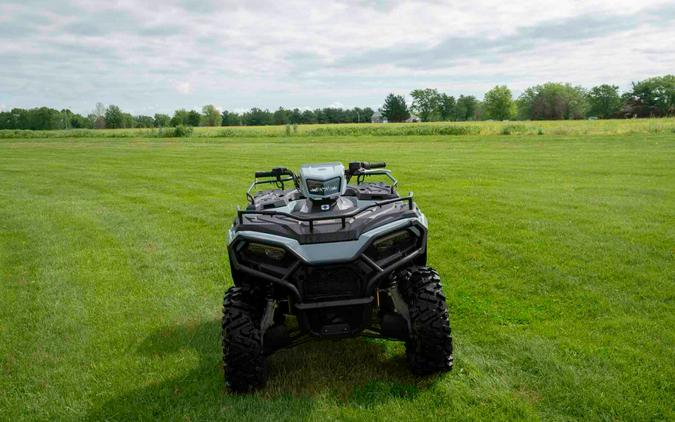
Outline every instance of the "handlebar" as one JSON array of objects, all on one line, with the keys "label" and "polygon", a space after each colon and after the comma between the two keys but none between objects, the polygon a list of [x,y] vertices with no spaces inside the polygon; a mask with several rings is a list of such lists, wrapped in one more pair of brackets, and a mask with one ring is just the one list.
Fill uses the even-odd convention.
[{"label": "handlebar", "polygon": [[348,174],[354,174],[362,170],[366,170],[382,168],[386,167],[386,162],[377,162],[373,163],[365,162],[350,162],[348,168]]},{"label": "handlebar", "polygon": [[365,169],[371,169],[384,168],[386,167],[386,163],[384,162],[378,162],[374,163],[362,162],[362,167]]},{"label": "handlebar", "polygon": [[257,178],[268,177],[277,177],[277,178],[283,175],[294,176],[293,172],[286,168],[275,168],[270,171],[256,171],[255,174],[256,179]]}]

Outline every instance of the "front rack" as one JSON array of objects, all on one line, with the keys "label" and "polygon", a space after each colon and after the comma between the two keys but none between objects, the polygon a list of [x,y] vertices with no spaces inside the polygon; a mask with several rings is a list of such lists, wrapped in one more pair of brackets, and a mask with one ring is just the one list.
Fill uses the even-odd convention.
[{"label": "front rack", "polygon": [[247,198],[251,204],[254,204],[254,198],[251,192],[257,185],[266,184],[274,184],[283,191],[285,188],[285,183],[290,182],[297,183],[297,182],[294,176],[291,176],[286,178],[278,177],[273,179],[269,179],[259,180],[256,177],[249,187],[246,193]]},{"label": "front rack", "polygon": [[358,209],[350,213],[338,216],[333,215],[329,216],[304,216],[296,215],[285,212],[270,210],[237,210],[237,217],[240,224],[243,224],[243,215],[265,215],[275,217],[287,217],[299,221],[309,223],[310,232],[313,232],[315,221],[341,220],[342,228],[346,228],[346,219],[352,218],[361,213],[370,209],[398,202],[407,201],[410,210],[414,210],[413,194],[411,191],[408,196],[390,199],[377,202]]}]

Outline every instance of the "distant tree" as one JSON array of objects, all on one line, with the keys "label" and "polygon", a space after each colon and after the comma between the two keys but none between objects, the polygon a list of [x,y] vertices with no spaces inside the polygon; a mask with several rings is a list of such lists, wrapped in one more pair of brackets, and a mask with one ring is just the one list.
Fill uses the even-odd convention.
[{"label": "distant tree", "polygon": [[419,89],[413,90],[410,94],[413,99],[411,110],[417,114],[422,121],[426,122],[440,119],[441,97],[439,93],[436,89],[425,88],[427,89]]},{"label": "distant tree", "polygon": [[242,125],[241,118],[238,114],[233,112],[229,112],[225,109],[221,114],[221,118],[222,126],[238,126]]},{"label": "distant tree", "polygon": [[568,84],[556,83],[549,82],[544,84],[528,88],[521,95],[516,102],[518,107],[519,117],[525,119],[544,120],[577,119],[584,118],[587,112],[588,106],[586,91],[581,87]]},{"label": "distant tree", "polygon": [[124,122],[123,113],[119,107],[115,105],[111,105],[107,107],[105,114],[105,127],[109,129],[122,128],[124,127]]},{"label": "distant tree", "polygon": [[28,129],[39,130],[43,130],[64,129],[64,120],[62,114],[58,111],[54,109],[46,107],[41,107],[32,109],[27,111],[28,125]]},{"label": "distant tree", "polygon": [[362,123],[370,123],[372,119],[372,115],[374,114],[374,110],[370,107],[366,107],[360,111],[360,115],[359,122]]},{"label": "distant tree", "polygon": [[297,108],[292,109],[294,110],[288,112],[289,118],[289,123],[294,124],[301,124],[302,122],[302,115],[301,111]]},{"label": "distant tree", "polygon": [[485,109],[485,104],[483,101],[477,100],[476,103],[474,113],[474,119],[477,120],[483,120],[487,119]]},{"label": "distant tree", "polygon": [[14,120],[11,112],[7,111],[4,112],[0,111],[0,129],[16,129],[14,122]]},{"label": "distant tree", "polygon": [[84,116],[79,114],[74,114],[72,118],[71,119],[71,127],[76,128],[86,128],[91,129],[94,127],[92,123],[91,119],[88,118],[88,116]]},{"label": "distant tree", "polygon": [[639,117],[654,117],[671,116],[675,115],[675,75],[666,75],[664,76],[651,78],[632,84],[632,89],[626,100],[626,114],[635,115]]},{"label": "distant tree", "polygon": [[290,121],[290,117],[292,113],[288,110],[285,110],[285,109],[281,107],[273,113],[272,120],[272,124],[277,125],[284,125],[289,123]]},{"label": "distant tree", "polygon": [[454,120],[456,104],[455,98],[453,96],[449,96],[444,93],[440,94],[439,115],[440,120],[445,121],[450,120]]},{"label": "distant tree", "polygon": [[106,106],[103,103],[100,102],[96,103],[95,107],[92,113],[96,118],[102,117],[104,118],[107,110]]},{"label": "distant tree", "polygon": [[272,113],[269,112],[269,110],[263,110],[259,108],[254,107],[250,111],[243,114],[242,119],[244,125],[251,126],[269,125],[272,124]]},{"label": "distant tree", "polygon": [[605,119],[613,117],[617,115],[621,109],[622,101],[618,91],[620,87],[613,85],[603,84],[594,87],[588,92],[587,97],[589,105],[589,115]]},{"label": "distant tree", "polygon": [[477,101],[474,96],[468,96],[460,95],[456,103],[456,119],[462,121],[473,120],[475,116]]},{"label": "distant tree", "polygon": [[200,113],[194,110],[190,110],[188,113],[187,118],[187,125],[192,126],[199,126],[201,120],[201,116]]},{"label": "distant tree", "polygon": [[188,125],[188,111],[184,109],[179,109],[174,112],[173,118],[172,116],[170,123],[172,125],[170,126]]},{"label": "distant tree", "polygon": [[302,112],[301,117],[301,123],[306,124],[316,124],[317,122],[317,117],[314,111],[310,110],[306,110]]},{"label": "distant tree", "polygon": [[484,118],[499,120],[507,120],[512,118],[515,114],[515,104],[512,97],[512,93],[507,86],[504,85],[500,86],[496,86],[485,94],[483,103],[483,110]]},{"label": "distant tree", "polygon": [[95,129],[102,129],[106,128],[105,117],[101,116],[102,117],[97,117],[94,113],[90,113],[87,117],[90,126]]},{"label": "distant tree", "polygon": [[122,113],[122,128],[131,128],[135,127],[135,120],[134,116],[129,113]]},{"label": "distant tree", "polygon": [[409,118],[410,116],[407,105],[403,96],[393,94],[389,94],[385,99],[384,103],[382,107],[381,111],[384,117],[386,117],[389,122],[402,122]]},{"label": "distant tree", "polygon": [[154,115],[154,126],[157,127],[167,127],[171,125],[171,117],[165,114],[160,114],[158,113]]},{"label": "distant tree", "polygon": [[133,121],[134,119],[134,127],[143,128],[150,128],[154,127],[155,122],[153,117],[144,115],[137,115],[139,116],[134,116]]},{"label": "distant tree", "polygon": [[221,114],[214,105],[205,105],[202,109],[202,113],[200,117],[200,126],[221,126],[222,122],[222,118]]}]

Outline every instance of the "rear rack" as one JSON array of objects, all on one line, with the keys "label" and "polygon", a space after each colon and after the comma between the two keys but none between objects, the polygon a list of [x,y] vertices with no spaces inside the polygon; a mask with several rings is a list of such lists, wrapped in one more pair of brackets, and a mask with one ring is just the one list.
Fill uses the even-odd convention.
[{"label": "rear rack", "polygon": [[338,216],[333,215],[329,216],[301,216],[279,211],[269,210],[237,210],[237,217],[240,224],[243,224],[243,215],[260,215],[287,217],[299,221],[309,223],[310,232],[313,232],[315,221],[337,220],[341,220],[342,228],[346,228],[346,219],[354,217],[359,214],[372,208],[380,207],[394,203],[399,202],[407,201],[410,210],[414,210],[413,194],[411,191],[408,196],[404,197],[395,198],[377,202],[358,209],[350,213]]}]

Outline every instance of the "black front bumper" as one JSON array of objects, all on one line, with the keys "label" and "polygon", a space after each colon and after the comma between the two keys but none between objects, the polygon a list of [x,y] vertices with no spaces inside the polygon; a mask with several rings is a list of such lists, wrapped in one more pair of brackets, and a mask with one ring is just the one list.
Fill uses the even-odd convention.
[{"label": "black front bumper", "polygon": [[369,326],[377,289],[388,282],[390,274],[398,269],[413,264],[424,265],[426,260],[426,229],[415,222],[420,234],[414,246],[403,255],[377,262],[370,258],[365,252],[370,245],[365,246],[356,259],[347,262],[319,265],[313,265],[294,255],[294,260],[283,269],[266,267],[253,262],[245,262],[239,258],[235,250],[238,242],[247,242],[247,238],[236,241],[228,248],[234,281],[236,285],[245,283],[266,281],[271,283],[289,299],[289,311],[297,316],[301,326],[315,336],[348,336],[357,334]]}]

